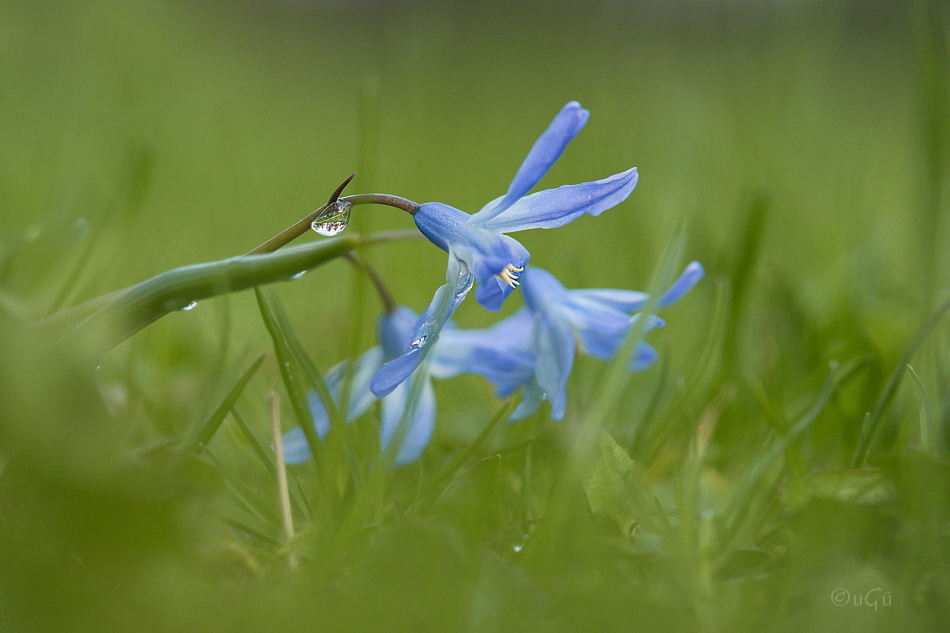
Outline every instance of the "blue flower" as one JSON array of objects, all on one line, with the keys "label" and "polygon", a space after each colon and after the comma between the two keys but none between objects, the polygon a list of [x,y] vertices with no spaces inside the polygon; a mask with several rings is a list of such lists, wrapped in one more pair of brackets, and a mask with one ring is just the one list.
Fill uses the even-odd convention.
[{"label": "blue flower", "polygon": [[[395,438],[399,441],[399,449],[393,463],[398,466],[416,460],[430,441],[435,425],[436,403],[430,377],[426,374],[419,374],[416,380],[403,382],[381,401],[380,445],[385,450]],[[367,411],[376,399],[370,388],[370,379],[386,361],[395,358],[402,351],[403,343],[416,322],[416,314],[406,307],[399,307],[393,313],[381,315],[378,325],[380,344],[361,355],[352,369],[346,417],[347,421],[357,418]],[[296,427],[283,436],[285,462],[290,463],[301,463],[312,457],[302,429]],[[330,420],[325,407],[316,393],[312,391],[307,398],[318,436],[323,439],[330,429]],[[330,370],[326,377],[326,383],[335,401],[339,403],[348,363],[341,363]]]},{"label": "blue flower", "polygon": [[504,195],[490,202],[473,215],[442,203],[434,202],[421,205],[413,216],[418,229],[432,242],[447,252],[449,256],[445,285],[438,289],[429,306],[417,322],[400,355],[382,367],[372,379],[371,388],[377,396],[385,396],[406,379],[419,364],[447,320],[477,281],[476,300],[486,308],[495,312],[519,283],[519,278],[530,257],[528,250],[505,233],[536,228],[553,228],[561,226],[585,214],[597,215],[623,201],[633,190],[637,182],[637,169],[633,168],[602,180],[574,185],[567,185],[526,195],[538,182],[584,125],[590,113],[575,102],[569,102],[558,114],[533,146]]},{"label": "blue flower", "polygon": [[[650,296],[643,292],[613,289],[566,289],[551,273],[536,267],[528,267],[521,277],[526,306],[507,319],[486,330],[467,332],[469,342],[455,368],[481,374],[496,386],[499,397],[506,397],[523,385],[522,400],[511,416],[512,421],[523,418],[537,410],[543,400],[549,399],[552,409],[552,419],[562,419],[566,408],[566,385],[574,360],[578,339],[583,352],[607,362],[616,355],[630,331],[640,318],[646,318],[645,331],[665,324],[655,315],[631,314],[643,308]],[[704,271],[699,262],[692,262],[668,291],[657,300],[657,307],[666,307],[680,299],[702,278]],[[658,358],[657,350],[640,340],[628,368],[635,371],[646,369]]]}]

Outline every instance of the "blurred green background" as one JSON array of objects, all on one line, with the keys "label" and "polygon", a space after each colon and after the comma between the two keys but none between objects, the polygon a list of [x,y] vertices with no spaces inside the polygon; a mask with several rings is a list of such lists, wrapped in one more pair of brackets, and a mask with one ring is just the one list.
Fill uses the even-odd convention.
[{"label": "blurred green background", "polygon": [[[948,292],[947,224],[950,111],[947,38],[950,16],[942,3],[813,1],[533,2],[163,1],[13,2],[0,2],[0,321],[4,366],[0,379],[1,629],[20,630],[262,630],[290,626],[454,630],[628,630],[644,623],[666,630],[883,630],[937,628],[950,604],[947,442],[948,327],[939,321],[911,356],[908,347]],[[564,551],[513,564],[508,540],[515,521],[485,527],[483,494],[544,498],[572,427],[539,420],[496,432],[470,463],[515,451],[516,473],[507,457],[437,524],[398,520],[401,504],[482,427],[499,405],[475,378],[440,387],[439,431],[422,465],[394,473],[388,489],[399,502],[355,531],[320,525],[303,538],[317,561],[295,577],[277,564],[283,552],[207,515],[243,494],[201,459],[170,477],[156,455],[212,410],[247,361],[271,348],[252,292],[204,301],[196,310],[169,315],[101,359],[78,350],[48,355],[20,339],[20,327],[56,311],[178,266],[240,255],[319,206],[348,173],[358,172],[347,193],[378,191],[474,211],[503,192],[534,140],[564,103],[574,98],[591,111],[590,121],[539,186],[596,180],[637,165],[641,182],[627,201],[597,218],[586,217],[556,230],[518,234],[535,263],[555,273],[567,286],[645,289],[676,234],[686,237],[685,258],[701,260],[708,275],[650,338],[664,356],[663,365],[633,379],[607,428],[649,483],[648,506],[655,495],[681,507],[694,475],[708,497],[692,528],[678,522],[679,549],[664,540],[660,561],[572,518]],[[338,260],[274,289],[300,340],[322,370],[372,344],[377,301],[348,263]],[[421,241],[407,241],[364,250],[401,302],[420,312],[444,277],[445,254]],[[602,378],[602,365],[583,358],[571,378],[571,417],[582,420]],[[270,357],[242,397],[252,425],[266,441],[266,392],[278,373]],[[349,230],[365,233],[413,226],[396,208],[358,207]],[[755,461],[818,401],[821,405],[806,438],[794,436],[778,468]],[[864,420],[880,406],[881,430],[868,471],[850,470]],[[835,606],[829,596],[837,586],[858,594],[877,587],[893,598],[890,607]],[[739,542],[755,545],[748,561],[738,557],[724,516],[756,517]],[[717,486],[738,496],[745,476],[767,487],[724,506],[739,514],[717,516]],[[260,492],[273,482],[241,470],[239,450],[218,438],[239,479]],[[461,325],[482,327],[495,319],[471,301],[456,314]],[[831,362],[855,372],[825,399],[822,388]],[[915,373],[888,392],[888,377],[909,362]],[[531,475],[518,447],[539,442]],[[730,564],[710,563],[720,542]],[[589,513],[569,494],[562,507]],[[301,496],[326,494],[301,483]],[[828,482],[808,475],[837,471]]]}]

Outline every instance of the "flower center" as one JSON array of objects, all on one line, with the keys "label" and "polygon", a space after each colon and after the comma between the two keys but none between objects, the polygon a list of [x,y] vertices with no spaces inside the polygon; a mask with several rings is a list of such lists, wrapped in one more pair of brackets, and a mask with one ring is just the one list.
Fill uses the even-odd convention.
[{"label": "flower center", "polygon": [[517,267],[510,263],[499,273],[495,276],[512,288],[517,287],[520,283],[518,279],[518,273],[523,272],[524,268],[522,267]]}]

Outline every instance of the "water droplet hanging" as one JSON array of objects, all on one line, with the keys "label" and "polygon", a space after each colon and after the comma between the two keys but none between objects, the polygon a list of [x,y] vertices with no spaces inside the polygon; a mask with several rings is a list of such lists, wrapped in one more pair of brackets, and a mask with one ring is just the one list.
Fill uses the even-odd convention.
[{"label": "water droplet hanging", "polygon": [[332,204],[311,223],[311,228],[316,232],[321,235],[329,237],[335,236],[345,229],[350,219],[352,204],[346,201],[338,201]]}]

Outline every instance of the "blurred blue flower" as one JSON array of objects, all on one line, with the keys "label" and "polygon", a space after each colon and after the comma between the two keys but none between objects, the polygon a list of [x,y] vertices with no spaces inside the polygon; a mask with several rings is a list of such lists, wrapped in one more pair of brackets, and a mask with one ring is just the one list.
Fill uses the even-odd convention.
[{"label": "blurred blue flower", "polygon": [[[640,318],[648,318],[644,331],[664,325],[663,320],[654,315],[633,314],[645,305],[650,296],[643,292],[614,289],[566,289],[551,273],[536,267],[528,267],[522,274],[522,287],[526,306],[507,319],[486,330],[468,332],[469,345],[460,351],[466,357],[457,362],[456,369],[482,374],[496,386],[499,397],[506,397],[523,385],[522,399],[510,419],[520,419],[536,411],[544,399],[550,400],[553,420],[562,419],[566,408],[566,385],[573,364],[578,339],[583,352],[605,361],[612,359],[619,350],[630,331]],[[702,278],[704,271],[699,262],[691,262],[670,289],[657,300],[657,307],[666,307],[680,299]],[[650,366],[658,357],[656,350],[644,341],[639,341],[629,365],[630,371],[640,371]]]},{"label": "blurred blue flower", "polygon": [[[665,325],[656,315],[629,314],[641,309],[650,297],[644,292],[615,289],[584,289],[568,290],[550,273],[534,266],[523,277],[523,292],[528,309],[535,315],[532,345],[535,361],[534,380],[526,384],[521,403],[511,417],[518,419],[536,411],[544,397],[551,402],[553,420],[562,419],[566,406],[566,385],[573,363],[577,338],[585,353],[608,362],[619,350],[630,331],[641,317],[648,319],[643,332]],[[704,270],[698,262],[691,262],[668,291],[657,300],[657,308],[667,307],[682,298],[703,276]],[[639,341],[629,364],[630,371],[640,371],[650,366],[658,357],[657,350],[643,341]]]},{"label": "blurred blue flower", "polygon": [[[420,374],[416,380],[403,382],[381,401],[380,445],[384,451],[398,434],[400,438],[400,446],[393,464],[398,466],[416,460],[430,441],[434,429],[436,408],[435,396],[429,376]],[[379,345],[370,349],[358,358],[352,370],[346,418],[348,422],[364,414],[376,399],[370,388],[370,379],[386,361],[400,355],[405,340],[416,322],[416,314],[406,307],[399,307],[392,313],[381,315],[378,325]],[[283,436],[284,454],[286,463],[301,463],[312,457],[302,429],[297,426]],[[308,401],[318,436],[323,439],[330,429],[330,420],[322,401],[315,392],[309,392]],[[348,363],[342,363],[332,368],[326,377],[327,386],[336,403],[340,401]],[[418,389],[418,394],[413,394],[413,388]]]},{"label": "blurred blue flower", "polygon": [[385,396],[406,379],[419,364],[447,320],[477,281],[476,300],[486,308],[495,312],[519,283],[519,277],[531,256],[519,242],[504,233],[529,229],[559,227],[585,214],[597,215],[623,201],[635,187],[638,176],[636,167],[602,180],[574,185],[567,185],[526,195],[544,175],[587,121],[589,113],[576,102],[567,103],[535,143],[511,183],[506,194],[490,202],[473,215],[442,203],[434,202],[421,205],[413,216],[419,230],[431,241],[449,254],[446,283],[437,290],[429,306],[417,322],[400,356],[385,364],[372,379],[371,389],[378,396]]}]

